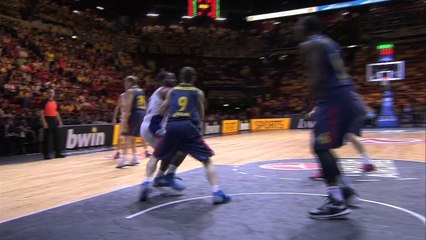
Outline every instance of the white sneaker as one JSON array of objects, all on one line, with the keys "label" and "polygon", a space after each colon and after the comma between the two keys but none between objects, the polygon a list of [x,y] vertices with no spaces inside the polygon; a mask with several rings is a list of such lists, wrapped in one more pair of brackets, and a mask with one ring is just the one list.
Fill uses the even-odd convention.
[{"label": "white sneaker", "polygon": [[125,160],[120,160],[117,166],[115,167],[118,168],[122,168],[128,165],[125,163]]},{"label": "white sneaker", "polygon": [[137,158],[138,157],[133,157],[133,161],[132,159],[131,163],[128,164],[128,166],[134,166],[139,164],[139,162]]}]

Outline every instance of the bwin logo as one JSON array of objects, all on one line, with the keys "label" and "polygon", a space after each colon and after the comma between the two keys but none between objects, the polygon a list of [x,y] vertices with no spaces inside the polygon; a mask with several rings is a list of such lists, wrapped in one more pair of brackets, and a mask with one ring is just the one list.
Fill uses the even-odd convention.
[{"label": "bwin logo", "polygon": [[297,128],[313,128],[315,126],[316,122],[317,121],[304,121],[304,119],[300,119],[298,122],[298,124]]},{"label": "bwin logo", "polygon": [[97,132],[97,128],[93,127],[92,129],[92,133],[90,133],[74,134],[74,129],[68,129],[67,134],[66,145],[66,149],[73,149],[77,147],[78,147],[101,146],[105,144],[105,133],[103,132]]}]

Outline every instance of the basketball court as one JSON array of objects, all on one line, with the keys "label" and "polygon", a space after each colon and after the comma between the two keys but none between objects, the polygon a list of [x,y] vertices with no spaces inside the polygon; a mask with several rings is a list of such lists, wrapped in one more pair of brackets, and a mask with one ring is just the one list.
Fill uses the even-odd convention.
[{"label": "basketball court", "polygon": [[71,156],[61,159],[0,165],[0,196],[1,216],[0,233],[1,239],[194,239],[391,239],[425,239],[425,131],[420,129],[366,130],[363,140],[379,171],[364,174],[359,171],[360,159],[352,147],[347,145],[337,151],[341,164],[363,201],[346,219],[327,221],[310,220],[307,212],[321,204],[326,189],[322,182],[309,181],[308,177],[318,166],[310,151],[310,130],[298,130],[269,131],[210,138],[206,140],[217,154],[214,158],[219,173],[222,188],[234,198],[231,203],[218,206],[211,205],[211,192],[200,164],[192,159],[187,159],[179,169],[179,175],[187,185],[187,189],[178,196],[168,195],[155,191],[148,202],[138,202],[139,184],[144,178],[146,158],[139,166],[122,169],[115,169],[116,162],[107,157],[113,155],[113,151]]}]

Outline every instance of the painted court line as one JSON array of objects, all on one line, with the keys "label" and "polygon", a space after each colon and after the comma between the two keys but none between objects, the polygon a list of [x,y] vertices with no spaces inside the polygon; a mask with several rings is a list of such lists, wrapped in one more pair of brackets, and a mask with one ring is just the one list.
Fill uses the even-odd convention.
[{"label": "painted court line", "polygon": [[281,178],[279,179],[285,180],[298,181],[300,181],[300,179],[294,178]]},{"label": "painted court line", "polygon": [[[127,219],[131,219],[144,214],[152,211],[158,209],[168,206],[181,203],[186,202],[203,199],[211,198],[213,196],[200,196],[202,197],[197,197],[185,199],[178,200],[158,205],[144,210],[131,215],[124,217]],[[289,192],[254,192],[250,193],[241,193],[227,194],[230,196],[236,196],[259,195],[290,195],[311,196],[321,196],[325,197],[327,195],[321,194],[311,193]],[[426,221],[425,217],[419,214],[404,208],[393,205],[386,203],[375,201],[365,199],[361,199],[361,201],[379,205],[395,209],[406,213],[414,217],[419,220],[426,226]]]},{"label": "painted court line", "polygon": [[396,180],[402,181],[411,180],[418,180],[418,178],[400,178]]}]

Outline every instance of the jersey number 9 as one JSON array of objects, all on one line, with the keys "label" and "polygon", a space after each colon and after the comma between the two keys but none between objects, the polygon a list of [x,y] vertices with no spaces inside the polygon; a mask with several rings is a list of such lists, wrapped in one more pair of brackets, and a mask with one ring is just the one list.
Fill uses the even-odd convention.
[{"label": "jersey number 9", "polygon": [[180,108],[179,110],[180,112],[185,111],[186,108],[188,103],[188,98],[186,97],[180,97],[178,100],[178,104]]}]

